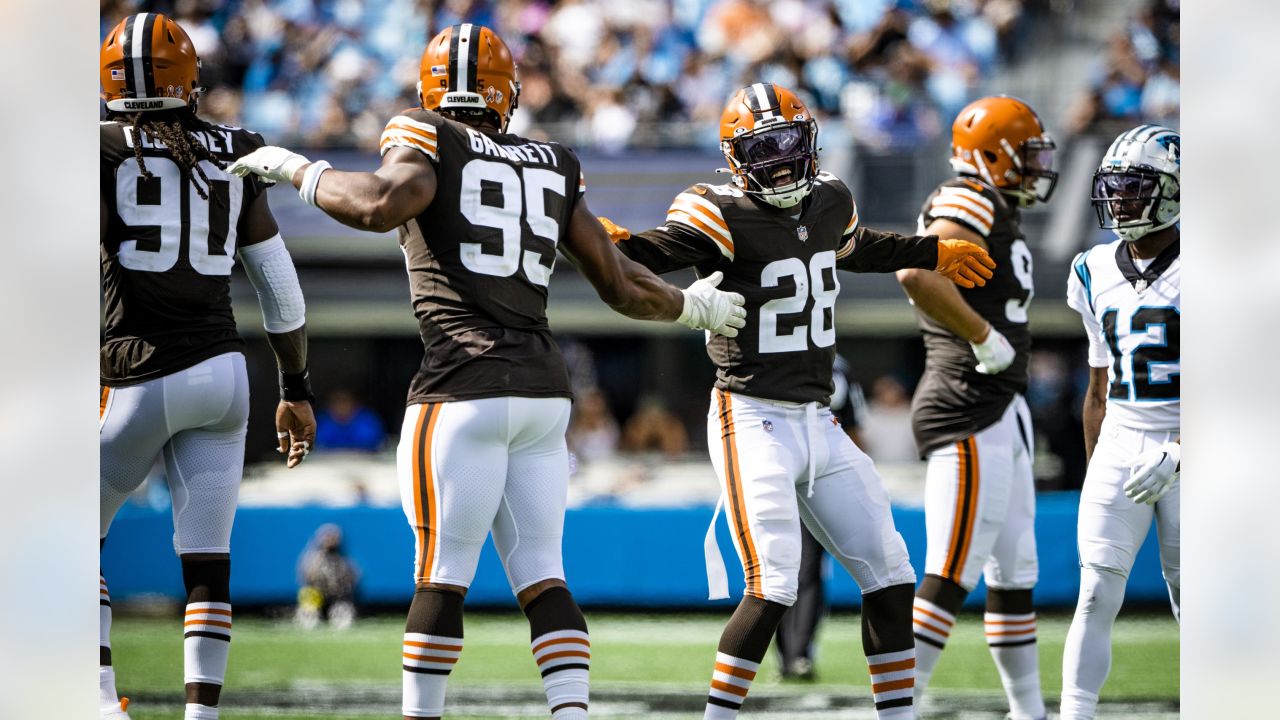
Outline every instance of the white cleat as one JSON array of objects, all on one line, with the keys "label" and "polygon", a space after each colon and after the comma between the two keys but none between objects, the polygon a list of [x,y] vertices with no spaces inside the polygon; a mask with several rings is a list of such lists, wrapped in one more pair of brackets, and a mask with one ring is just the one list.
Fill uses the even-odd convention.
[{"label": "white cleat", "polygon": [[112,705],[104,706],[100,708],[100,720],[130,720],[130,715],[126,712],[129,702],[128,698],[121,698],[119,702],[118,706]]}]

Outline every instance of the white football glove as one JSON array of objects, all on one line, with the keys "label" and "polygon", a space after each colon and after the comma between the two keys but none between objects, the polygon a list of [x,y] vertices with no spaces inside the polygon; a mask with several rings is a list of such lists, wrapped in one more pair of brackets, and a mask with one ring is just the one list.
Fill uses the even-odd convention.
[{"label": "white football glove", "polygon": [[716,288],[723,278],[723,272],[717,271],[710,275],[693,283],[683,291],[684,303],[682,313],[675,321],[693,329],[703,329],[729,337],[738,336],[738,329],[745,326],[746,309],[743,307],[744,297],[738,293],[721,291]]},{"label": "white football glove", "polygon": [[1179,476],[1180,442],[1168,442],[1137,457],[1130,466],[1130,477],[1124,486],[1125,495],[1137,503],[1154,504],[1165,495]]},{"label": "white football glove", "polygon": [[294,173],[301,167],[311,162],[308,158],[285,148],[267,145],[257,149],[235,161],[227,170],[231,174],[244,177],[251,173],[259,176],[269,183],[283,182],[291,185]]},{"label": "white football glove", "polygon": [[980,343],[969,342],[979,363],[975,368],[979,373],[992,375],[1000,373],[1011,365],[1016,357],[1016,352],[1005,336],[992,326],[989,330],[986,338]]}]

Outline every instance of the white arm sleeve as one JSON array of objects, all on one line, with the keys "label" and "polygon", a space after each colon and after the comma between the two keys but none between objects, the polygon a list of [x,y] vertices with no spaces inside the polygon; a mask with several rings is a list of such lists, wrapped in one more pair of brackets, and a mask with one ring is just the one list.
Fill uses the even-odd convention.
[{"label": "white arm sleeve", "polygon": [[1069,274],[1067,292],[1067,304],[1080,313],[1089,342],[1088,363],[1092,368],[1108,368],[1111,362],[1110,352],[1100,323],[1091,306],[1088,296],[1088,291],[1081,280],[1078,273],[1073,269]]},{"label": "white arm sleeve", "polygon": [[287,248],[280,234],[263,242],[241,247],[238,252],[249,280],[256,290],[261,307],[265,329],[271,333],[285,333],[301,327],[305,322],[305,303],[292,260]]}]

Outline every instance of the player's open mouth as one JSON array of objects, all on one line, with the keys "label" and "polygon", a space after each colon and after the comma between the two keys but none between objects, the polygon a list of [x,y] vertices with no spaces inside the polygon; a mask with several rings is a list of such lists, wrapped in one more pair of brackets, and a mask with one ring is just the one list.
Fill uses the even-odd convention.
[{"label": "player's open mouth", "polygon": [[770,173],[770,178],[775,188],[792,183],[793,172],[791,168],[787,167],[781,167],[774,170]]}]

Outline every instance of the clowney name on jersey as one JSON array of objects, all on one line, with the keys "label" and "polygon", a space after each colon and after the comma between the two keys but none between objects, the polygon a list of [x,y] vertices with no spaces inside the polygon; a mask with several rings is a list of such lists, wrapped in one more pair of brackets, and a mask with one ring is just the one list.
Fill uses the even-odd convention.
[{"label": "clowney name on jersey", "polygon": [[1067,304],[1082,314],[1089,337],[1089,365],[1096,368],[1108,367],[1109,381],[1106,417],[1127,427],[1145,430],[1178,430],[1180,426],[1180,241],[1175,241],[1143,269],[1131,259],[1125,241],[1119,240],[1083,252],[1075,258],[1068,281]]}]

